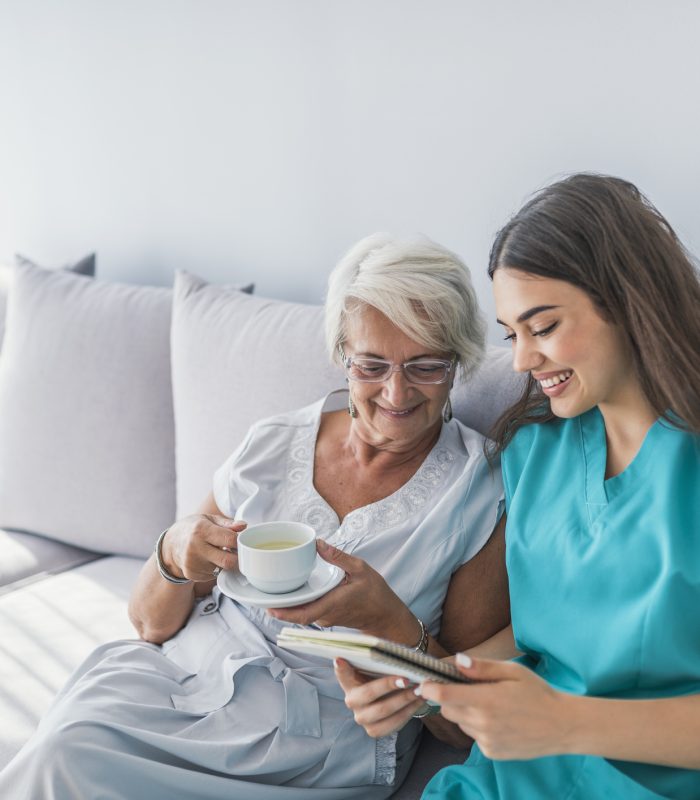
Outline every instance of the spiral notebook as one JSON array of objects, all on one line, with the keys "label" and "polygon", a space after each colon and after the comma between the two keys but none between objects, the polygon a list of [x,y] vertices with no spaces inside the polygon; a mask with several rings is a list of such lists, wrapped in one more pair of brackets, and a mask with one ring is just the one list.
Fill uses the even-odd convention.
[{"label": "spiral notebook", "polygon": [[330,659],[343,658],[359,670],[373,674],[387,674],[405,677],[412,682],[419,683],[425,680],[432,680],[445,683],[452,682],[471,682],[453,664],[415,650],[410,647],[376,637],[361,634],[290,627],[284,627],[278,635],[277,644],[286,649]]}]

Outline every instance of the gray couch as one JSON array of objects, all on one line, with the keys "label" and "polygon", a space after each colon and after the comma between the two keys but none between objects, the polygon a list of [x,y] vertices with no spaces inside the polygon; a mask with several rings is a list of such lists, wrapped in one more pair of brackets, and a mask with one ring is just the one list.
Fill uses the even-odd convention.
[{"label": "gray couch", "polygon": [[[24,263],[11,274],[4,341],[0,343],[0,767],[22,746],[70,672],[96,646],[111,639],[135,637],[125,610],[130,589],[158,534],[179,515],[191,513],[208,491],[212,473],[240,441],[253,420],[306,404],[345,384],[341,373],[326,361],[322,339],[322,308],[251,296],[234,287],[212,286],[186,273],[177,274],[174,289],[103,283],[80,275],[48,271]],[[518,390],[507,351],[492,347],[479,374],[452,390],[456,417],[484,433]],[[463,760],[464,755],[426,736],[414,767],[396,797],[416,798],[430,775],[443,764]]]}]

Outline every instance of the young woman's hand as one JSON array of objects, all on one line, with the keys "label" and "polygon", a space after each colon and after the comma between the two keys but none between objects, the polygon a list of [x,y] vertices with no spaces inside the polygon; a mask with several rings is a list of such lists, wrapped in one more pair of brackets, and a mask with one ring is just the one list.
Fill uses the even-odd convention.
[{"label": "young woman's hand", "polygon": [[418,689],[421,697],[439,703],[443,717],[455,723],[468,735],[475,739],[484,754],[493,759],[506,760],[529,759],[566,752],[566,744],[573,731],[575,720],[569,705],[570,696],[553,689],[542,679],[529,669],[514,662],[469,658],[459,654],[455,661],[464,674],[476,683],[470,684],[424,682]]},{"label": "young woman's hand", "polygon": [[364,728],[370,737],[379,738],[399,730],[404,727],[415,713],[425,705],[424,701],[415,695],[413,686],[405,679],[394,676],[386,676],[374,678],[361,674],[343,659],[336,659],[335,664],[336,676],[345,693],[345,703],[353,712],[355,721]]},{"label": "young woman's hand", "polygon": [[281,608],[267,611],[270,615],[289,622],[307,625],[314,623],[324,627],[339,626],[354,628],[366,633],[413,646],[419,641],[422,627],[410,610],[392,590],[383,577],[363,560],[347,554],[319,539],[317,543],[317,550],[321,558],[345,571],[345,578],[339,585],[315,601],[290,608]]}]

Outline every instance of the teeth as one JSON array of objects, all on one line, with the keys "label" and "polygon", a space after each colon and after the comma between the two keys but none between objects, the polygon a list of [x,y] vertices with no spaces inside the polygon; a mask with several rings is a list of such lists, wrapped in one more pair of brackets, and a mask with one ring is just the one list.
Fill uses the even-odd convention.
[{"label": "teeth", "polygon": [[550,388],[557,385],[571,377],[572,373],[571,371],[567,371],[557,375],[544,379],[540,381],[541,386],[545,388]]}]

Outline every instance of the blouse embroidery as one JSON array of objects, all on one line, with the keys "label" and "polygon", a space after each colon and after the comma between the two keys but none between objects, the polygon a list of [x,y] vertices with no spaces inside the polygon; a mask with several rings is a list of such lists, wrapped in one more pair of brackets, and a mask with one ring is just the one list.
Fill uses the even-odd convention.
[{"label": "blouse embroidery", "polygon": [[337,515],[313,486],[314,451],[317,433],[317,429],[303,426],[295,432],[288,453],[287,475],[288,479],[286,486],[288,507],[292,510],[293,518],[310,525],[326,538],[337,537],[352,539],[363,537],[372,531],[383,530],[401,524],[424,507],[435,493],[447,482],[455,456],[447,447],[438,441],[416,472],[403,486],[387,497],[348,513],[340,525]]}]

